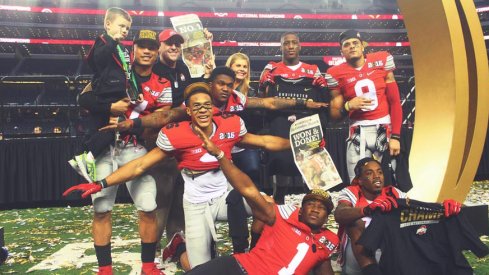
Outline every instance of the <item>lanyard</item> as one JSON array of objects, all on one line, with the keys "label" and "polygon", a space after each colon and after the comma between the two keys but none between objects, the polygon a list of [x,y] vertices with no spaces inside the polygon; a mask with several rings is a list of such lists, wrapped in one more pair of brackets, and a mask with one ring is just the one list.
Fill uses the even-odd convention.
[{"label": "lanyard", "polygon": [[126,78],[129,82],[130,86],[128,90],[129,96],[132,100],[138,99],[137,98],[139,93],[137,83],[134,74],[131,70],[130,67],[126,61],[125,57],[120,45],[118,43],[117,47],[117,51],[122,64],[122,66],[126,76]]}]

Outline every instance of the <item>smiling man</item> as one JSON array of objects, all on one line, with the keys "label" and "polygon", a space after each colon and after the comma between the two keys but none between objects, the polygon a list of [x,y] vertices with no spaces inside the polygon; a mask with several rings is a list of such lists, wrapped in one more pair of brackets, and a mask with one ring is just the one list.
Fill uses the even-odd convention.
[{"label": "smiling man", "polygon": [[[236,144],[243,146],[262,148],[266,150],[276,151],[290,149],[290,144],[287,139],[271,136],[259,136],[248,133],[241,118],[233,115],[213,116],[209,84],[198,82],[188,86],[184,92],[186,100],[186,111],[191,120],[182,122],[169,124],[162,129],[156,143],[158,147],[154,149],[147,154],[123,166],[106,178],[94,183],[86,183],[73,186],[64,193],[68,193],[77,190],[83,191],[82,198],[98,192],[109,186],[117,185],[143,174],[151,167],[171,156],[175,157],[185,183],[183,199],[185,222],[186,242],[188,258],[192,267],[206,262],[211,259],[210,245],[212,239],[217,240],[214,224],[216,220],[227,220],[225,199],[228,193],[228,182],[219,167],[218,159],[224,156],[231,158],[231,149]],[[202,142],[193,130],[196,126],[222,149],[222,155],[215,157],[206,152],[202,146]]]},{"label": "smiling man", "polygon": [[252,275],[265,274],[292,274],[303,275],[313,270],[315,274],[330,275],[334,274],[330,263],[331,255],[336,248],[339,241],[337,235],[323,227],[334,206],[329,193],[319,189],[312,190],[304,196],[301,207],[286,205],[278,205],[265,199],[248,176],[239,170],[227,157],[223,152],[221,147],[216,144],[203,133],[199,131],[199,136],[203,140],[205,149],[213,156],[217,158],[224,174],[230,183],[246,200],[251,208],[255,218],[265,223],[262,236],[255,247],[248,253],[235,254],[231,256],[225,256],[217,258],[205,264],[198,266],[186,274],[228,274],[239,275],[248,274]]},{"label": "smiling man", "polygon": [[380,163],[374,159],[370,158],[363,158],[355,165],[355,177],[351,185],[343,189],[340,193],[338,200],[338,206],[335,212],[335,219],[338,223],[340,227],[338,234],[341,240],[340,258],[340,262],[343,268],[342,274],[354,275],[369,274],[381,274],[374,256],[367,253],[362,246],[357,244],[357,242],[365,228],[371,221],[370,217],[373,211],[378,210],[386,212],[397,206],[396,198],[406,198],[406,194],[393,186],[384,187],[384,175]]}]

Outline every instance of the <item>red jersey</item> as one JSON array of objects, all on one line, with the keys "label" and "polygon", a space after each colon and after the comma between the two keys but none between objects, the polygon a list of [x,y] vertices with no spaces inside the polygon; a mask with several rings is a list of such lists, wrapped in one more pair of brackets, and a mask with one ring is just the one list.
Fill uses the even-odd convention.
[{"label": "red jersey", "polygon": [[220,115],[224,113],[237,113],[242,112],[246,108],[247,102],[247,96],[238,91],[234,90],[233,91],[228,98],[228,100],[225,105],[222,106],[218,108],[219,107],[214,106],[213,109],[213,114],[216,115]]},{"label": "red jersey", "polygon": [[374,120],[382,118],[389,115],[389,105],[386,96],[386,84],[385,79],[388,73],[394,70],[395,66],[392,55],[384,51],[366,54],[366,61],[363,67],[359,70],[351,66],[347,63],[343,63],[330,68],[326,71],[326,78],[329,89],[339,89],[344,98],[345,102],[350,100],[355,97],[362,96],[372,99],[374,104],[368,108],[348,112],[351,119],[355,121],[368,120]]},{"label": "red jersey", "polygon": [[249,275],[274,274],[278,274],[282,275],[289,274],[306,274],[319,263],[328,259],[338,246],[339,240],[336,234],[326,229],[322,229],[320,233],[313,234],[308,226],[299,221],[298,208],[285,205],[276,205],[275,210],[276,220],[272,226],[265,225],[263,232],[256,246],[248,253],[237,254],[233,255]]},{"label": "red jersey", "polygon": [[[218,169],[219,165],[218,161],[214,156],[210,155],[202,145],[202,140],[193,132],[190,121],[182,121],[184,122],[171,123],[162,128],[157,139],[156,143],[159,148],[173,155],[177,159],[179,169],[185,168],[198,171],[204,171]],[[224,115],[222,116],[215,116],[213,119],[214,130],[210,140],[223,151],[228,159],[231,159],[231,150],[234,145],[241,140],[241,137],[247,132],[243,122],[239,116],[231,115]]]},{"label": "red jersey", "polygon": [[282,62],[269,62],[263,70],[272,70],[272,76],[280,76],[286,79],[296,79],[305,77],[308,78],[315,78],[321,76],[320,70],[317,65],[300,62],[294,66],[288,66]]},{"label": "red jersey", "polygon": [[135,118],[144,116],[151,113],[160,108],[167,106],[172,106],[172,89],[171,82],[165,78],[163,78],[153,73],[152,72],[149,79],[143,83],[141,85],[144,101],[138,104],[131,104],[128,110],[125,114],[127,118]]}]

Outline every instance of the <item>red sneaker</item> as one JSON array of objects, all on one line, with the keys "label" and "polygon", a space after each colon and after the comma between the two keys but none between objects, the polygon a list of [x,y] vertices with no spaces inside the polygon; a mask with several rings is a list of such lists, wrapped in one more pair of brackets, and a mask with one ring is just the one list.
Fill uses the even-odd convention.
[{"label": "red sneaker", "polygon": [[165,261],[170,258],[174,258],[173,257],[176,252],[177,247],[182,243],[186,242],[185,241],[183,232],[176,232],[173,236],[172,238],[165,248],[163,249],[162,254],[162,260]]},{"label": "red sneaker", "polygon": [[143,263],[142,266],[141,275],[165,275],[165,273],[157,268],[155,263]]},{"label": "red sneaker", "polygon": [[107,265],[109,266],[105,266],[99,267],[99,269],[97,273],[97,275],[113,275],[112,266],[113,265]]}]

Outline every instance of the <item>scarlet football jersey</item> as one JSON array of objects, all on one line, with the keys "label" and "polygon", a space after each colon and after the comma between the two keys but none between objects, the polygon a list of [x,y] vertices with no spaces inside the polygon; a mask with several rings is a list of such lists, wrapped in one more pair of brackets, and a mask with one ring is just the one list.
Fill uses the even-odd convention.
[{"label": "scarlet football jersey", "polygon": [[297,66],[288,66],[282,62],[269,62],[263,70],[271,70],[273,76],[280,76],[286,79],[296,79],[305,77],[308,78],[316,78],[322,75],[317,65],[300,62]]},{"label": "scarlet football jersey", "polygon": [[214,106],[213,109],[213,113],[214,115],[218,115],[226,113],[237,113],[242,112],[246,108],[247,102],[247,96],[238,91],[234,90],[230,94],[226,103],[226,104],[218,108],[219,107]]},{"label": "scarlet football jersey", "polygon": [[275,223],[271,226],[265,225],[263,232],[257,244],[249,253],[235,254],[234,256],[237,260],[250,275],[273,274],[308,274],[309,271],[321,262],[330,259],[331,255],[337,247],[339,242],[337,235],[326,229],[322,229],[320,233],[313,234],[308,226],[299,221],[299,209],[295,207],[286,205],[276,205],[275,210],[276,218]]},{"label": "scarlet football jersey", "polygon": [[[193,132],[190,121],[182,121],[184,122],[171,123],[162,128],[160,132],[156,143],[158,147],[174,156],[177,160],[179,169],[185,168],[198,171],[205,171],[219,168],[218,160],[214,156],[210,155],[202,145],[202,140]],[[227,114],[220,116],[215,116],[213,120],[215,127],[214,133],[209,139],[223,151],[228,159],[231,159],[231,150],[234,145],[241,140],[241,137],[247,132],[243,122],[239,116]]]},{"label": "scarlet football jersey", "polygon": [[132,104],[128,110],[125,114],[127,118],[135,118],[144,116],[153,112],[156,110],[165,106],[172,106],[172,89],[171,82],[165,78],[162,78],[157,75],[152,73],[148,81],[141,84],[142,92],[144,101],[138,104]]},{"label": "scarlet football jersey", "polygon": [[386,84],[385,79],[388,73],[394,70],[395,66],[392,55],[384,51],[372,53],[366,55],[366,62],[362,68],[358,69],[351,66],[347,63],[343,63],[327,69],[326,78],[329,89],[339,89],[344,98],[345,102],[359,96],[367,97],[373,100],[373,105],[367,108],[356,110],[349,112],[350,119],[355,121],[364,120],[375,120],[389,115],[389,107],[386,95]]}]

